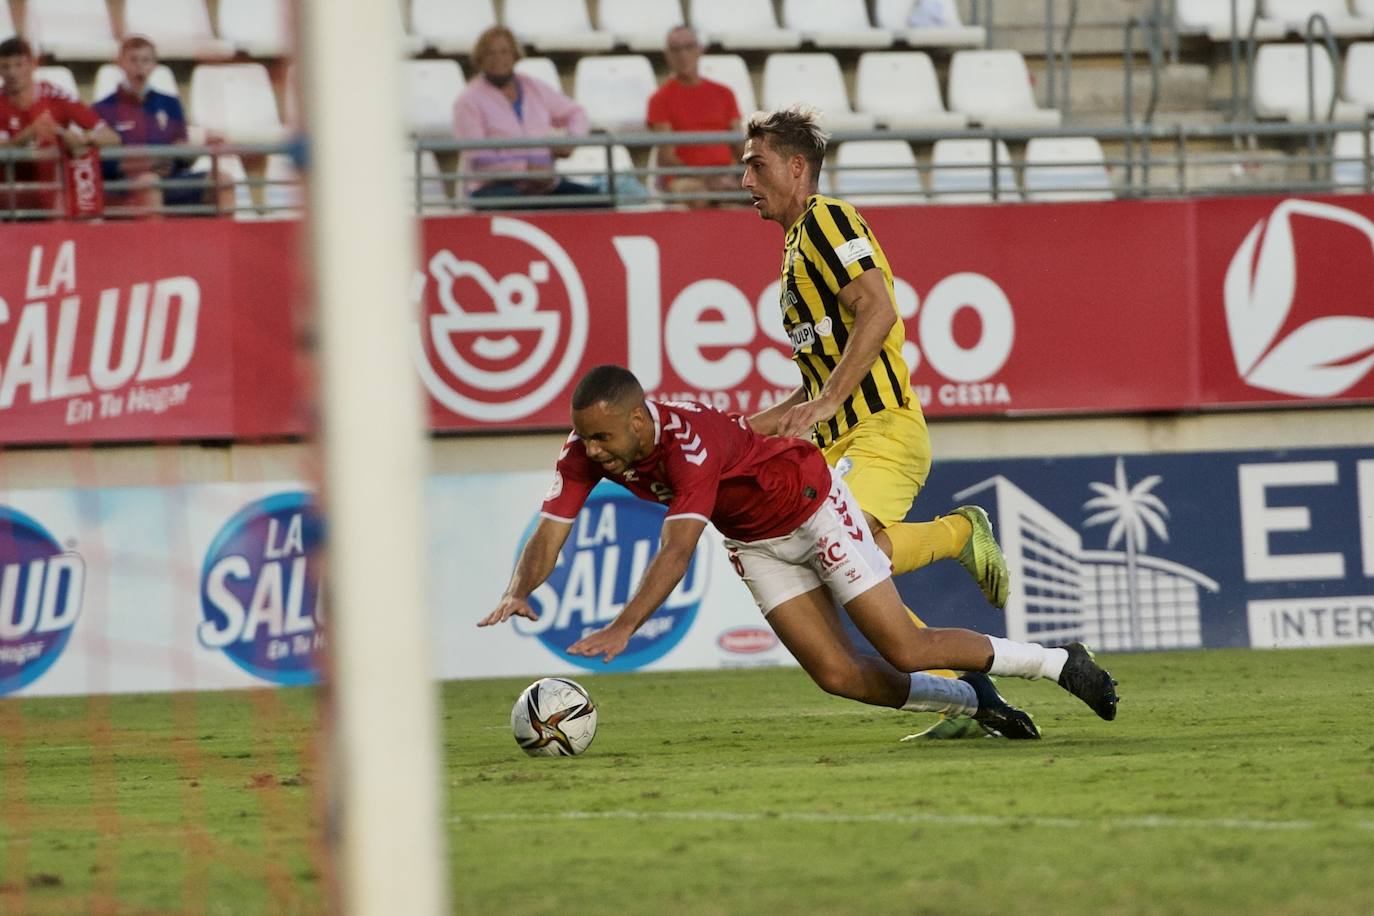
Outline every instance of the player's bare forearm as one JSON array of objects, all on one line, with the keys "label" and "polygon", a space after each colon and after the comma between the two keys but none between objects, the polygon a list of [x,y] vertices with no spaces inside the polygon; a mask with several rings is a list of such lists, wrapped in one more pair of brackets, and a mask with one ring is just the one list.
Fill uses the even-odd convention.
[{"label": "player's bare forearm", "polygon": [[822,387],[820,399],[837,409],[872,369],[882,350],[885,339],[897,320],[897,312],[881,270],[872,267],[842,289],[839,296],[841,305],[851,311],[855,317],[848,341],[839,361]]},{"label": "player's bare forearm", "polygon": [[799,386],[785,399],[776,403],[768,408],[753,415],[748,418],[749,425],[754,431],[762,435],[777,435],[780,420],[787,411],[805,400],[805,389]]},{"label": "player's bare forearm", "polygon": [[571,524],[541,517],[535,531],[522,549],[509,583],[496,608],[479,622],[477,626],[488,626],[503,622],[514,615],[537,620],[537,615],[528,602],[528,596],[549,577],[556,565],[558,556],[571,528]]}]

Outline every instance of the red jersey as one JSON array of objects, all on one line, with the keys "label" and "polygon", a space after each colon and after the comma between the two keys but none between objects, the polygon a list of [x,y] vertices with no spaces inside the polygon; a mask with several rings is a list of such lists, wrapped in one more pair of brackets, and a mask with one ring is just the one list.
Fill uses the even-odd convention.
[{"label": "red jersey", "polygon": [[[669,124],[674,132],[689,132],[728,131],[740,116],[734,93],[725,85],[705,79],[690,87],[671,77],[649,98],[647,120],[650,125]],[[683,164],[693,166],[716,166],[732,164],[735,160],[729,144],[677,146],[674,150]]]},{"label": "red jersey", "polygon": [[722,535],[740,541],[753,541],[789,534],[810,517],[825,500],[831,486],[831,472],[822,454],[810,441],[794,438],[766,437],[754,432],[743,417],[724,413],[696,403],[646,401],[655,425],[655,446],[646,458],[617,475],[607,472],[600,463],[588,458],[581,438],[573,432],[559,458],[554,483],[546,497],[541,514],[557,521],[572,522],[595,485],[604,478],[619,483],[641,498],[667,504],[667,519],[690,517],[712,522]]},{"label": "red jersey", "polygon": [[[34,87],[34,101],[27,109],[21,108],[7,95],[0,93],[0,142],[6,142],[26,128],[45,112],[49,112],[58,125],[64,128],[78,126],[88,131],[104,122],[95,111],[61,89],[46,82],[36,81]],[[56,164],[49,162],[20,162],[15,164],[15,180],[21,182],[51,182],[56,180],[57,173]],[[19,195],[21,207],[28,206],[50,208],[55,194],[51,192],[31,192]]]}]

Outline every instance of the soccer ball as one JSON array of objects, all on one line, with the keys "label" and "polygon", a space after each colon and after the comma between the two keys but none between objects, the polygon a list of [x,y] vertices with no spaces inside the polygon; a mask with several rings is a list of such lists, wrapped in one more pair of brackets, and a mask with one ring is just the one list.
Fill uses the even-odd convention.
[{"label": "soccer ball", "polygon": [[526,753],[532,756],[574,756],[583,753],[592,742],[597,728],[597,710],[586,690],[570,679],[552,677],[539,679],[521,693],[512,709],[511,724],[515,740]]}]

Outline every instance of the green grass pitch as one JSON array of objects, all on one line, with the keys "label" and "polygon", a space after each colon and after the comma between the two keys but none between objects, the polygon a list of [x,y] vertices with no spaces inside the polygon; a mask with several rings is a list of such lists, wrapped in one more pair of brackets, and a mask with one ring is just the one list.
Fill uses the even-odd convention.
[{"label": "green grass pitch", "polygon": [[[1052,684],[1000,681],[1004,695],[1035,713],[1044,741],[898,742],[934,719],[867,707],[823,695],[796,669],[582,677],[599,707],[600,731],[588,754],[576,759],[527,758],[508,734],[509,708],[528,678],[445,683],[444,759],[454,910],[461,913],[1045,913],[1374,913],[1374,648],[1277,652],[1219,651],[1101,656],[1121,682],[1121,713],[1108,724]],[[220,694],[0,701],[0,913],[312,913],[325,907],[314,690],[279,690]]]}]

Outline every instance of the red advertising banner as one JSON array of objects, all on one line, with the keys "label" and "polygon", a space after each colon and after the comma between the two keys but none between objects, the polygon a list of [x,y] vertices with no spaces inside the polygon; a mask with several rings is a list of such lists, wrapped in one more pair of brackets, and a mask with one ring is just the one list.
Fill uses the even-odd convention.
[{"label": "red advertising banner", "polygon": [[[1251,198],[1006,206],[872,208],[864,211],[893,267],[914,387],[930,416],[1129,412],[1374,399],[1374,196],[1307,199]],[[607,361],[629,365],[657,397],[696,399],[749,414],[787,395],[799,381],[777,306],[783,230],[747,211],[462,216],[427,220],[413,292],[418,306],[414,353],[436,431],[567,428],[570,389],[585,368]],[[282,437],[301,433],[305,383],[296,353],[302,319],[296,228],[289,223],[206,220],[104,225],[53,224],[0,227],[0,443]]]}]

